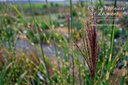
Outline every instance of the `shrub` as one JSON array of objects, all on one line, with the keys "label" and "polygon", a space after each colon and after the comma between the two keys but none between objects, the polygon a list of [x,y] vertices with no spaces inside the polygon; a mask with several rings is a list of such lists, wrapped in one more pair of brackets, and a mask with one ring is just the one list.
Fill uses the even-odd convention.
[{"label": "shrub", "polygon": [[77,13],[74,9],[72,12],[72,16],[76,17],[77,15]]},{"label": "shrub", "polygon": [[48,7],[47,6],[45,3],[43,6],[44,9]]},{"label": "shrub", "polygon": [[114,38],[118,38],[120,36],[120,32],[119,28],[116,28],[115,31]]},{"label": "shrub", "polygon": [[54,21],[53,22],[54,26],[57,27],[60,25],[60,22]]},{"label": "shrub", "polygon": [[43,21],[41,24],[41,28],[44,29],[49,29],[49,26]]},{"label": "shrub", "polygon": [[58,15],[58,19],[65,19],[65,16],[63,15]]},{"label": "shrub", "polygon": [[58,5],[56,2],[55,7],[59,7],[59,3]]}]

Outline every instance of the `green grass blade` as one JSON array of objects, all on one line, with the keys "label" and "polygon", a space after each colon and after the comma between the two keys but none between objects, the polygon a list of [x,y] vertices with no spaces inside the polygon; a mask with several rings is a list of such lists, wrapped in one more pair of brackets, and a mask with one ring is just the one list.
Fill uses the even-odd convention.
[{"label": "green grass blade", "polygon": [[20,84],[21,81],[22,83],[22,80],[25,76],[27,73],[27,71],[25,71],[19,78],[16,84],[20,85],[18,84]]},{"label": "green grass blade", "polygon": [[8,65],[7,65],[4,71],[0,76],[0,85],[3,85],[2,81],[4,78],[4,77],[6,74],[9,68],[12,66],[13,62],[12,62]]},{"label": "green grass blade", "polygon": [[[110,51],[108,62],[107,69],[106,78],[105,85],[108,85],[109,83],[110,69],[112,60],[113,52],[114,42],[114,38],[115,26],[114,27],[115,23],[115,15],[113,15],[113,20],[112,27],[111,38]],[[116,8],[117,3],[116,0],[115,0],[114,4],[114,8]],[[114,10],[113,13],[116,13],[116,10]]]},{"label": "green grass blade", "polygon": [[123,72],[121,80],[120,85],[124,85],[126,73],[127,68],[126,70],[127,62],[128,61],[124,60],[124,65]]}]

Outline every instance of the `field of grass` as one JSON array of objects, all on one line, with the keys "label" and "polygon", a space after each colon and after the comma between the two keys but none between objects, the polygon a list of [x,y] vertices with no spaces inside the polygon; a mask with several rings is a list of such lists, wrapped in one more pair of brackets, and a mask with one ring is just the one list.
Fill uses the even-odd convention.
[{"label": "field of grass", "polygon": [[[101,0],[99,2],[89,3],[91,2],[78,3],[74,4],[71,0],[69,2],[70,6],[66,6],[62,3],[57,4],[44,3],[46,4],[13,4],[9,5],[5,3],[0,5],[0,85],[128,85],[128,24],[127,26],[128,20],[128,14],[123,14],[123,12],[118,12],[118,15],[114,15],[106,17],[103,13],[109,12],[106,10],[98,10],[107,5],[113,6],[114,8],[122,6],[122,3],[117,2],[116,0],[112,3],[106,3]],[[109,13],[117,13],[117,10],[113,10]],[[126,3],[124,6],[127,12],[127,7]],[[99,12],[102,12],[102,15],[98,15]],[[112,18],[107,21],[110,17]]]}]

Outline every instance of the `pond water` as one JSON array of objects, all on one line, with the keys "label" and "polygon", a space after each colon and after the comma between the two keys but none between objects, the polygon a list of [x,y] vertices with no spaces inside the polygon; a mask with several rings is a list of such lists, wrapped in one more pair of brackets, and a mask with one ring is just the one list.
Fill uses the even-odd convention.
[{"label": "pond water", "polygon": [[[42,46],[43,48],[44,53],[49,57],[52,57],[56,55],[56,53],[61,53],[58,55],[62,57],[63,55],[63,50],[54,45],[43,44]],[[35,48],[32,44],[25,40],[17,40],[16,44],[16,48],[19,49],[30,51],[34,50],[33,49],[37,51],[39,50],[35,49]],[[34,45],[39,47],[39,45],[36,44]]]}]

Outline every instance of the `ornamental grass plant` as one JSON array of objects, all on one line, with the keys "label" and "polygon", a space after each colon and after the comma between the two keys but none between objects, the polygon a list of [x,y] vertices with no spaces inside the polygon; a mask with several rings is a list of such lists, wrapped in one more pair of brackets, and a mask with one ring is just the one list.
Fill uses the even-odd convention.
[{"label": "ornamental grass plant", "polygon": [[[127,28],[123,29],[123,28],[128,26],[122,26],[123,24],[120,25],[121,27],[116,27],[116,20],[117,16],[113,15],[109,23],[104,15],[100,16],[102,20],[99,27],[98,23],[99,24],[96,12],[99,12],[98,8],[101,8],[110,3],[108,3],[101,0],[98,0],[98,2],[91,2],[75,3],[71,0],[66,3],[58,3],[58,7],[57,4],[51,3],[47,0],[46,0],[45,4],[32,4],[30,0],[28,0],[28,3],[26,4],[17,3],[9,4],[6,2],[0,4],[0,85],[128,85],[128,62],[127,64],[128,58],[128,37],[126,36],[128,32]],[[112,3],[115,8],[120,4],[115,0]],[[116,28],[123,30],[116,33],[120,36],[115,37],[115,33]],[[57,18],[62,15],[65,17],[63,18]],[[116,13],[116,10],[112,10],[113,13]],[[55,4],[55,9],[53,8]],[[34,10],[39,8],[39,10]],[[127,21],[125,18],[125,22]],[[48,11],[45,13],[43,12]]]}]

